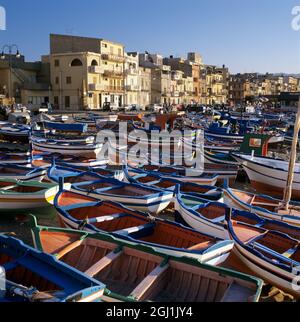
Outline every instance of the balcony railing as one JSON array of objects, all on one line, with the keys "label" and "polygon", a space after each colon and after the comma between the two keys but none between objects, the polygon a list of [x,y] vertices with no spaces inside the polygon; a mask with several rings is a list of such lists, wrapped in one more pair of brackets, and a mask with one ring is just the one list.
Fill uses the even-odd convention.
[{"label": "balcony railing", "polygon": [[103,67],[99,66],[89,66],[89,72],[92,73],[99,74],[103,74],[104,72],[104,71]]},{"label": "balcony railing", "polygon": [[114,62],[118,62],[122,63],[125,62],[125,58],[122,56],[111,54],[102,54],[102,59],[105,60],[111,61]]},{"label": "balcony railing", "polygon": [[126,75],[138,75],[139,74],[139,70],[137,69],[126,69],[125,72]]},{"label": "balcony railing", "polygon": [[123,71],[119,69],[118,70],[110,69],[105,69],[103,74],[105,74],[103,75],[107,77],[111,77],[122,78],[123,76]]},{"label": "balcony railing", "polygon": [[113,92],[123,92],[124,90],[124,86],[112,86],[100,84],[89,84],[89,91],[96,91]]},{"label": "balcony railing", "polygon": [[109,92],[124,92],[124,88],[125,90],[124,86],[104,86],[104,91]]},{"label": "balcony railing", "polygon": [[139,91],[140,89],[141,88],[137,85],[126,85],[126,87],[125,87],[127,91]]}]

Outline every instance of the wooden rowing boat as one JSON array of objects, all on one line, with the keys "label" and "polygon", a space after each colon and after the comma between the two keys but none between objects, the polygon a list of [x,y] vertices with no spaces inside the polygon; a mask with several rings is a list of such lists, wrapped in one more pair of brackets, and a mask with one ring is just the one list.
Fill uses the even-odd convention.
[{"label": "wooden rowing boat", "polygon": [[62,155],[66,155],[83,156],[87,158],[96,158],[101,152],[104,144],[92,143],[88,143],[84,144],[80,143],[62,142],[58,142],[54,140],[50,140],[43,138],[31,138],[33,149],[37,151],[53,153],[58,153]]},{"label": "wooden rowing boat", "polygon": [[101,179],[99,175],[111,178],[114,178],[121,181],[124,177],[124,170],[118,170],[114,171],[109,169],[101,168],[97,167],[90,170],[91,171],[86,171],[82,169],[74,167],[66,166],[62,166],[54,164],[49,168],[48,167],[47,173],[48,179],[54,182],[59,183],[61,177],[64,182],[74,184],[72,183],[87,182]]},{"label": "wooden rowing boat", "polygon": [[255,213],[266,218],[273,219],[287,223],[293,225],[300,226],[300,202],[290,202],[288,211],[284,210],[280,210],[280,208],[282,201],[267,195],[261,195],[230,188],[225,186],[224,191],[224,201],[226,204],[238,209],[244,210]]},{"label": "wooden rowing boat", "polygon": [[25,211],[31,209],[42,208],[47,207],[53,204],[54,198],[58,192],[59,188],[57,184],[52,184],[35,181],[21,181],[14,179],[2,179],[0,182],[0,212],[14,211],[16,210],[21,211]]},{"label": "wooden rowing boat", "polygon": [[248,224],[233,220],[228,213],[226,217],[229,235],[231,239],[235,241],[235,250],[242,262],[246,264],[249,269],[266,281],[284,291],[295,296],[296,298],[300,298],[300,294],[299,287],[297,283],[298,279],[298,273],[300,265],[300,244],[299,239],[292,238],[286,234],[273,230],[262,228],[258,225]]},{"label": "wooden rowing boat", "polygon": [[129,183],[133,183],[138,184],[149,186],[153,186],[160,189],[169,190],[175,192],[176,185],[180,185],[181,191],[186,194],[193,195],[197,197],[217,201],[221,201],[223,193],[221,188],[196,184],[195,183],[183,182],[174,179],[162,178],[159,174],[151,173],[151,174],[144,171],[138,169],[130,168],[130,169],[126,167],[124,170],[126,179]]},{"label": "wooden rowing boat", "polygon": [[154,218],[146,214],[128,209],[119,204],[108,202],[100,202],[93,198],[87,198],[72,192],[64,191],[58,194],[54,203],[63,226],[75,229],[83,229],[90,232],[104,232],[116,237],[132,243],[147,245],[156,250],[162,253],[178,257],[191,257],[203,262],[213,265],[217,265],[223,262],[228,257],[234,244],[201,233],[173,222],[163,220]]},{"label": "wooden rowing boat", "polygon": [[106,284],[107,288],[105,295],[118,300],[127,300],[160,302],[255,302],[259,300],[263,282],[253,277],[213,266],[200,263],[196,260],[185,258],[167,257],[148,247],[135,244],[133,245],[104,234],[91,234],[75,231],[54,229],[45,227],[35,227],[33,230],[36,247],[54,255],[63,262]]},{"label": "wooden rowing boat", "polygon": [[151,165],[146,165],[140,168],[149,173],[159,174],[162,178],[171,179],[175,179],[181,182],[186,182],[197,183],[203,185],[208,185],[215,186],[217,182],[218,178],[218,174],[207,174],[201,170],[176,166],[174,167]]},{"label": "wooden rowing boat", "polygon": [[166,208],[168,207],[173,198],[173,192],[171,191],[163,190],[151,187],[147,187],[136,184],[128,184],[115,179],[99,176],[99,178],[90,182],[72,183],[72,189],[81,194],[93,197],[102,200],[108,200],[120,203],[132,209],[158,214]]},{"label": "wooden rowing boat", "polygon": [[207,200],[184,194],[182,194],[180,190],[180,186],[176,187],[175,207],[176,215],[179,216],[179,221],[192,228],[200,232],[226,240],[229,238],[228,233],[224,227],[225,217],[227,208],[228,208],[225,204],[217,202],[211,202]]},{"label": "wooden rowing boat", "polygon": [[14,143],[12,142],[28,143],[29,141],[30,126],[25,125],[11,124],[7,124],[7,126],[2,126],[0,129],[0,136],[3,140],[8,141]]},{"label": "wooden rowing boat", "polygon": [[5,164],[0,166],[0,179],[14,178],[14,179],[18,180],[27,181],[31,180],[38,181],[42,181],[44,178],[46,174],[46,170],[41,168],[35,168],[23,166],[15,165],[9,165]]},{"label": "wooden rowing boat", "polygon": [[53,256],[38,251],[24,244],[20,241],[14,238],[0,235],[0,264],[5,271],[5,276],[0,274],[0,285],[5,287],[0,289],[0,302],[95,302],[100,300],[104,293],[105,285],[58,260]]},{"label": "wooden rowing boat", "polygon": [[[247,174],[251,182],[251,185],[255,188],[260,192],[264,193],[268,190],[268,194],[281,197],[283,196],[288,174],[288,168],[289,162],[283,160],[279,160],[271,158],[263,157],[253,157],[249,155],[234,153],[231,155],[240,163]],[[300,198],[300,164],[296,164],[294,175],[294,179],[292,187],[292,196],[295,200]]]}]

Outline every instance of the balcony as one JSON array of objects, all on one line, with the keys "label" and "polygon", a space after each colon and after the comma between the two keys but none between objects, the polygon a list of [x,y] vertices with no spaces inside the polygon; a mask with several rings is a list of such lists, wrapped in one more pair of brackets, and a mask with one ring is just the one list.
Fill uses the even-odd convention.
[{"label": "balcony", "polygon": [[104,89],[104,85],[100,84],[89,84],[89,91],[103,91]]},{"label": "balcony", "polygon": [[104,89],[102,89],[106,92],[110,92],[111,94],[111,92],[116,93],[124,92],[124,86],[104,86]]},{"label": "balcony", "polygon": [[127,91],[140,91],[140,87],[137,85],[126,85],[126,87],[125,87]]},{"label": "balcony", "polygon": [[104,72],[104,71],[103,67],[99,66],[89,66],[89,73],[99,74],[103,74]]},{"label": "balcony", "polygon": [[118,78],[123,78],[123,71],[120,69],[108,69],[104,70],[104,73],[103,73],[105,77]]},{"label": "balcony", "polygon": [[89,91],[94,91],[111,92],[123,92],[124,90],[124,86],[109,86],[101,84],[89,84]]},{"label": "balcony", "polygon": [[102,58],[103,60],[107,60],[109,61],[123,63],[125,62],[125,58],[122,56],[111,54],[102,54]]},{"label": "balcony", "polygon": [[179,97],[179,91],[175,91],[171,93],[172,97]]},{"label": "balcony", "polygon": [[126,69],[125,72],[126,75],[138,75],[139,74],[139,70],[137,69]]}]

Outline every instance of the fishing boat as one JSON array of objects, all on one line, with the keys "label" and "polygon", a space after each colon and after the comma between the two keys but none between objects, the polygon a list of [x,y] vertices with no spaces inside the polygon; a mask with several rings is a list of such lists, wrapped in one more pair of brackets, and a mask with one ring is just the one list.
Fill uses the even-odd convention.
[{"label": "fishing boat", "polygon": [[[5,271],[5,280],[0,281],[0,286],[5,285],[5,290],[0,289],[0,302],[93,302],[100,301],[105,289],[105,285],[58,260],[53,256],[36,250],[26,245],[22,242],[14,238],[0,235],[0,264]],[[0,279],[4,278],[1,274]]]},{"label": "fishing boat", "polygon": [[196,260],[189,258],[168,257],[157,252],[152,248],[137,244],[131,244],[106,234],[90,234],[83,232],[56,229],[44,227],[35,227],[33,231],[35,244],[37,248],[54,255],[63,262],[106,284],[107,288],[104,295],[110,299],[138,301],[143,302],[149,301],[154,302],[258,302],[261,293],[263,282],[259,279],[225,269],[200,263]]},{"label": "fishing boat", "polygon": [[162,178],[159,174],[152,173],[150,174],[138,169],[130,168],[130,170],[126,167],[124,171],[125,173],[126,179],[129,183],[133,183],[138,184],[149,186],[153,186],[160,189],[166,189],[175,192],[176,185],[180,185],[181,191],[186,194],[193,195],[200,198],[217,201],[221,200],[223,195],[221,188],[196,184],[195,183],[183,182],[173,179]]},{"label": "fishing boat", "polygon": [[171,191],[163,190],[151,187],[142,186],[138,184],[128,184],[112,178],[103,177],[99,175],[97,179],[89,182],[73,183],[72,185],[72,189],[79,193],[93,197],[97,199],[114,201],[133,209],[152,213],[153,214],[158,214],[169,206],[173,198],[173,192]]},{"label": "fishing boat", "polygon": [[175,179],[181,182],[186,182],[197,183],[203,185],[208,185],[215,186],[218,180],[218,174],[206,174],[203,169],[201,170],[191,168],[176,166],[173,167],[169,166],[150,165],[146,165],[140,168],[149,173],[159,174],[163,178],[171,179]]},{"label": "fishing boat", "polygon": [[243,142],[244,138],[244,134],[241,134],[232,132],[231,126],[220,126],[220,122],[213,122],[205,132],[205,136],[211,138],[216,138],[219,140],[232,141],[239,142]]},{"label": "fishing boat", "polygon": [[235,166],[239,165],[239,162],[234,159],[231,155],[230,153],[214,152],[205,150],[204,153],[205,163],[217,164],[226,165],[235,165]]},{"label": "fishing boat", "polygon": [[224,201],[226,204],[238,209],[244,210],[255,213],[263,217],[280,221],[293,225],[300,226],[300,203],[292,201],[289,205],[289,210],[281,210],[280,207],[282,204],[282,200],[277,199],[267,195],[256,194],[236,189],[233,189],[225,185],[224,192]]},{"label": "fishing boat", "polygon": [[[260,192],[265,193],[263,192],[268,191],[268,194],[282,197],[286,184],[288,173],[289,162],[287,161],[265,157],[256,157],[249,155],[234,153],[231,155],[240,163],[247,174],[251,182],[251,185]],[[292,197],[296,199],[300,199],[300,164],[296,164],[294,174],[294,180],[292,186]]]},{"label": "fishing boat", "polygon": [[56,197],[55,204],[62,226],[69,228],[83,230],[94,233],[96,232],[107,233],[117,238],[133,243],[138,244],[147,245],[162,253],[178,257],[183,257],[183,256],[195,258],[201,262],[208,263],[212,265],[218,265],[227,259],[234,244],[197,232],[194,230],[173,222],[154,218],[146,214],[128,209],[119,204],[106,201],[99,201],[93,198],[83,197],[73,192],[63,191]]},{"label": "fishing boat", "polygon": [[88,124],[71,122],[56,122],[44,121],[44,126],[46,129],[59,131],[64,132],[77,132],[82,133],[87,132],[88,128]]},{"label": "fishing boat", "polygon": [[97,158],[99,154],[100,154],[102,150],[103,144],[93,143],[83,143],[85,144],[75,142],[71,143],[72,142],[57,142],[56,140],[52,140],[43,138],[31,138],[33,149],[37,151],[54,153],[58,153],[64,155],[83,156],[87,158]]},{"label": "fishing boat", "polygon": [[7,126],[4,126],[0,127],[0,136],[3,140],[11,142],[29,143],[30,126],[25,125],[11,124],[7,124]]},{"label": "fishing boat", "polygon": [[20,181],[16,179],[0,179],[0,212],[5,212],[18,210],[19,211],[47,207],[53,204],[54,198],[57,193],[59,189],[58,184],[52,184],[35,181]]},{"label": "fishing boat", "polygon": [[17,180],[28,181],[32,180],[37,181],[42,181],[44,178],[46,174],[46,170],[42,168],[36,168],[24,166],[7,164],[2,164],[4,165],[0,165],[0,177],[1,181],[3,179],[12,178]]},{"label": "fishing boat", "polygon": [[297,283],[298,277],[298,270],[300,266],[300,247],[299,240],[292,238],[286,234],[273,230],[269,230],[256,225],[241,222],[234,220],[227,214],[226,218],[228,226],[227,228],[231,239],[235,242],[235,248],[236,252],[243,263],[256,274],[272,285],[276,286],[280,289],[293,295],[297,298],[300,298],[300,292]]},{"label": "fishing boat", "polygon": [[0,165],[30,165],[30,164],[32,160],[31,154],[28,152],[24,152],[26,153],[0,153]]},{"label": "fishing boat", "polygon": [[82,169],[68,166],[62,166],[54,164],[47,170],[47,175],[48,179],[54,182],[59,183],[61,177],[65,183],[71,183],[88,182],[98,180],[102,178],[99,175],[106,177],[113,178],[122,181],[125,175],[123,170],[116,170],[116,171],[108,169],[102,168],[94,168],[89,171],[86,171]]},{"label": "fishing boat", "polygon": [[180,190],[180,186],[176,186],[176,191],[175,204],[176,220],[198,231],[221,239],[228,240],[229,236],[224,226],[226,211],[228,207],[224,204],[219,202],[213,202],[185,194],[182,194]]}]

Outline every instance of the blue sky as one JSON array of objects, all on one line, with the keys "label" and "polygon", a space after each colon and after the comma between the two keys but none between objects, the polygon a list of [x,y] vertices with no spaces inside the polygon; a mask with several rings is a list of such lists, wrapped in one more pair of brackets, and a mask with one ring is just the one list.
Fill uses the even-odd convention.
[{"label": "blue sky", "polygon": [[0,5],[5,7],[7,14],[7,31],[0,31],[0,45],[8,43],[16,43],[28,60],[38,60],[40,55],[49,53],[49,33],[57,33],[104,38],[124,43],[127,51],[145,51],[156,52],[166,55],[178,55],[183,56],[189,51],[197,51],[201,53],[205,63],[219,65],[226,64],[232,72],[277,72],[300,73],[300,31],[296,32],[291,27],[292,16],[291,12],[293,7],[300,4],[300,0],[155,0],[52,0],[0,0]]}]

